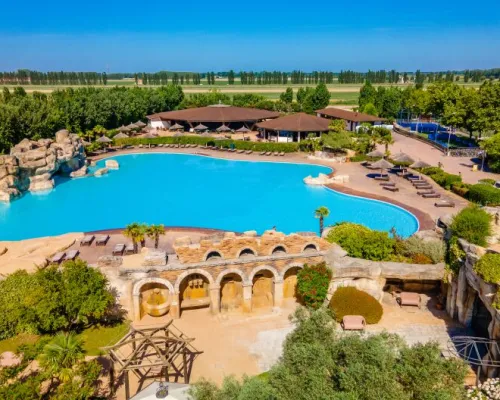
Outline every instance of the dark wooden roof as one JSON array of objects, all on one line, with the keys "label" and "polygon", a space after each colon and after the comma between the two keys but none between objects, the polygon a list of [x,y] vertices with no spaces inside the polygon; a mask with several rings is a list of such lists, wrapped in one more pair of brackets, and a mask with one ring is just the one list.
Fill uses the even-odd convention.
[{"label": "dark wooden roof", "polygon": [[257,124],[258,128],[263,128],[267,130],[297,132],[327,132],[330,121],[326,119],[304,113],[297,113],[271,120],[262,122]]},{"label": "dark wooden roof", "polygon": [[162,120],[194,122],[198,123],[213,122],[227,123],[232,122],[243,122],[247,121],[251,122],[280,117],[279,113],[270,111],[252,108],[237,107],[220,105],[212,106],[179,110],[159,113],[148,116],[147,119],[154,120],[158,118]]},{"label": "dark wooden roof", "polygon": [[349,121],[360,122],[380,122],[386,119],[367,114],[356,112],[338,108],[331,107],[326,109],[317,110],[316,112],[324,116],[329,117],[341,119]]}]

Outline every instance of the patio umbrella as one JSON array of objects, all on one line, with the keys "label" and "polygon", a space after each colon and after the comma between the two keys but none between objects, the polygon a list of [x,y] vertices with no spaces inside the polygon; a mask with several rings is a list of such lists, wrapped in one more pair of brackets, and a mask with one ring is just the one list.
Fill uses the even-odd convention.
[{"label": "patio umbrella", "polygon": [[112,138],[115,139],[123,139],[128,138],[130,137],[126,134],[122,132],[121,132],[117,134]]},{"label": "patio umbrella", "polygon": [[222,125],[215,130],[218,132],[227,132],[232,130],[227,126],[224,124]]},{"label": "patio umbrella", "polygon": [[111,139],[105,136],[103,136],[99,137],[96,141],[96,142],[101,143],[111,143],[112,141]]},{"label": "patio umbrella", "polygon": [[384,157],[384,153],[378,150],[374,150],[374,151],[367,153],[366,156],[375,158],[379,158]]},{"label": "patio umbrella", "polygon": [[176,123],[169,128],[171,130],[176,130],[183,129],[185,128],[181,125],[177,123]]},{"label": "patio umbrella", "polygon": [[393,157],[392,159],[395,161],[407,163],[414,163],[415,160],[413,159],[408,155],[404,153],[401,153],[397,156],[399,157]]},{"label": "patio umbrella", "polygon": [[383,172],[383,169],[388,169],[394,167],[394,165],[386,160],[385,159],[381,159],[379,160],[371,164],[370,163],[370,168],[376,169],[380,169],[381,171],[381,176]]},{"label": "patio umbrella", "polygon": [[143,128],[147,126],[147,124],[139,120],[139,121],[136,122],[135,125],[141,128]]},{"label": "patio umbrella", "polygon": [[245,133],[250,132],[250,129],[246,128],[248,127],[243,126],[242,127],[236,130],[236,132],[241,133]]},{"label": "patio umbrella", "polygon": [[124,126],[123,124],[122,126],[118,128],[118,131],[123,132],[129,132],[130,130],[129,128]]},{"label": "patio umbrella", "polygon": [[208,127],[202,124],[200,124],[196,126],[193,129],[196,131],[200,131],[207,130],[208,128]]},{"label": "patio umbrella", "polygon": [[410,168],[419,169],[423,168],[427,168],[431,166],[431,165],[426,163],[426,162],[420,160],[410,165]]},{"label": "patio umbrella", "polygon": [[138,128],[140,127],[135,124],[132,123],[128,125],[125,127],[131,130],[135,130],[140,129]]}]

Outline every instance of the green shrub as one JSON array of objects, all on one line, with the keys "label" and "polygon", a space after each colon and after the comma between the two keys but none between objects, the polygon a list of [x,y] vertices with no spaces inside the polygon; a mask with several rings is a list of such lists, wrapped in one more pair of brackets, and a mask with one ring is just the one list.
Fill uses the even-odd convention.
[{"label": "green shrub", "polygon": [[464,239],[470,243],[482,246],[486,246],[486,239],[491,233],[491,228],[490,223],[492,218],[488,213],[477,206],[472,205],[460,211],[454,218],[451,225],[451,229],[454,236]]},{"label": "green shrub", "polygon": [[495,179],[487,178],[483,178],[485,179],[480,179],[479,182],[480,183],[488,184],[493,185],[495,185],[496,181]]},{"label": "green shrub", "polygon": [[425,265],[428,264],[432,264],[432,259],[426,255],[425,254],[417,253],[418,254],[414,254],[411,258],[412,262],[416,264],[421,264]]},{"label": "green shrub", "polygon": [[422,168],[422,173],[429,176],[439,185],[443,187],[449,191],[453,185],[462,182],[462,179],[460,175],[456,175],[447,173],[441,169],[437,167]]},{"label": "green shrub", "polygon": [[352,257],[362,258],[375,261],[387,260],[394,251],[395,240],[389,237],[387,232],[371,230],[363,225],[351,223],[341,223],[332,227],[325,239],[331,243],[337,243]]},{"label": "green shrub", "polygon": [[[426,263],[432,263],[436,264],[444,260],[445,252],[445,247],[444,242],[439,241],[435,240],[425,241],[416,236],[412,236],[404,241],[403,244],[404,248],[403,252],[405,256],[412,258],[418,255],[421,256],[425,256],[429,262]],[[419,257],[419,261],[423,261],[423,257]],[[425,262],[420,262],[412,261],[418,263],[423,263]]]},{"label": "green shrub", "polygon": [[494,253],[486,253],[474,266],[475,272],[483,278],[485,282],[496,284],[500,284],[500,254]]},{"label": "green shrub", "polygon": [[381,305],[374,297],[367,293],[359,290],[353,287],[339,287],[335,292],[330,302],[330,306],[335,316],[336,320],[340,322],[345,315],[359,315],[363,316],[367,324],[374,324],[379,322],[383,314],[383,309]]},{"label": "green shrub", "polygon": [[451,191],[460,196],[466,198],[470,187],[471,187],[471,185],[463,182],[458,182],[451,185]]},{"label": "green shrub", "polygon": [[448,245],[446,253],[446,261],[447,267],[452,273],[456,275],[459,271],[466,253],[465,252],[460,245],[456,236],[448,240]]},{"label": "green shrub", "polygon": [[265,143],[227,139],[214,141],[214,137],[208,137],[185,135],[186,136],[172,137],[140,138],[138,137],[132,138],[118,139],[115,141],[117,145],[130,145],[134,146],[142,144],[142,145],[175,144],[191,144],[206,145],[210,142],[215,143],[215,146],[229,148],[232,144],[237,149],[245,150],[283,152],[288,153],[293,152],[297,152],[299,148],[297,143]]},{"label": "green shrub", "polygon": [[317,310],[323,303],[326,297],[332,274],[330,269],[327,267],[325,261],[316,265],[304,265],[304,268],[299,271],[297,275],[297,292],[298,296],[306,306]]},{"label": "green shrub", "polygon": [[472,185],[468,189],[467,197],[469,200],[477,203],[483,205],[495,206],[500,205],[500,189],[497,188],[489,184],[483,183]]}]

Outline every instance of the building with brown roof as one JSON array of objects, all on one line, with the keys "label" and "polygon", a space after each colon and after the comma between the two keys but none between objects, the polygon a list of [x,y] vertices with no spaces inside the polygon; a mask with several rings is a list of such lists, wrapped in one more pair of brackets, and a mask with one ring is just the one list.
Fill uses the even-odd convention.
[{"label": "building with brown roof", "polygon": [[327,119],[303,113],[297,113],[258,123],[257,126],[262,133],[265,139],[274,140],[278,142],[299,142],[307,137],[311,133],[316,134],[318,137],[321,133],[329,131],[329,125],[330,121]]},{"label": "building with brown roof", "polygon": [[373,125],[381,124],[385,119],[367,114],[347,110],[338,108],[331,107],[315,111],[318,117],[330,119],[340,119],[346,121],[346,129],[350,131],[355,131],[358,126],[363,123],[369,123]]},{"label": "building with brown roof", "polygon": [[236,107],[222,104],[212,105],[213,106],[185,109],[158,113],[148,116],[151,126],[155,128],[168,128],[172,125],[177,124],[184,126],[186,130],[190,130],[200,124],[207,126],[208,130],[214,131],[222,125],[227,126],[235,130],[239,129],[243,126],[249,129],[253,130],[255,124],[265,120],[279,117],[279,113],[266,110],[252,108]]}]

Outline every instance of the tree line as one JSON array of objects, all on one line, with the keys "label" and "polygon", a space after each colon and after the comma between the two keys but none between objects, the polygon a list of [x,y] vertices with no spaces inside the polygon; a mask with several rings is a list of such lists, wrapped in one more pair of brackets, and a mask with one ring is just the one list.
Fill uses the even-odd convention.
[{"label": "tree line", "polygon": [[184,94],[180,86],[168,85],[157,88],[135,88],[116,87],[108,89],[100,88],[69,88],[55,91],[49,94],[36,92],[29,96],[22,87],[16,87],[12,92],[5,88],[0,96],[0,154],[8,152],[11,146],[26,138],[37,140],[41,138],[52,138],[57,130],[65,128],[73,132],[84,132],[99,125],[107,129],[111,129],[140,120],[144,120],[147,115],[158,112],[176,109],[184,98]]},{"label": "tree line", "polygon": [[15,72],[0,72],[0,83],[4,84],[41,85],[106,85],[108,78],[106,73],[88,72],[44,72],[25,70],[19,70]]}]

